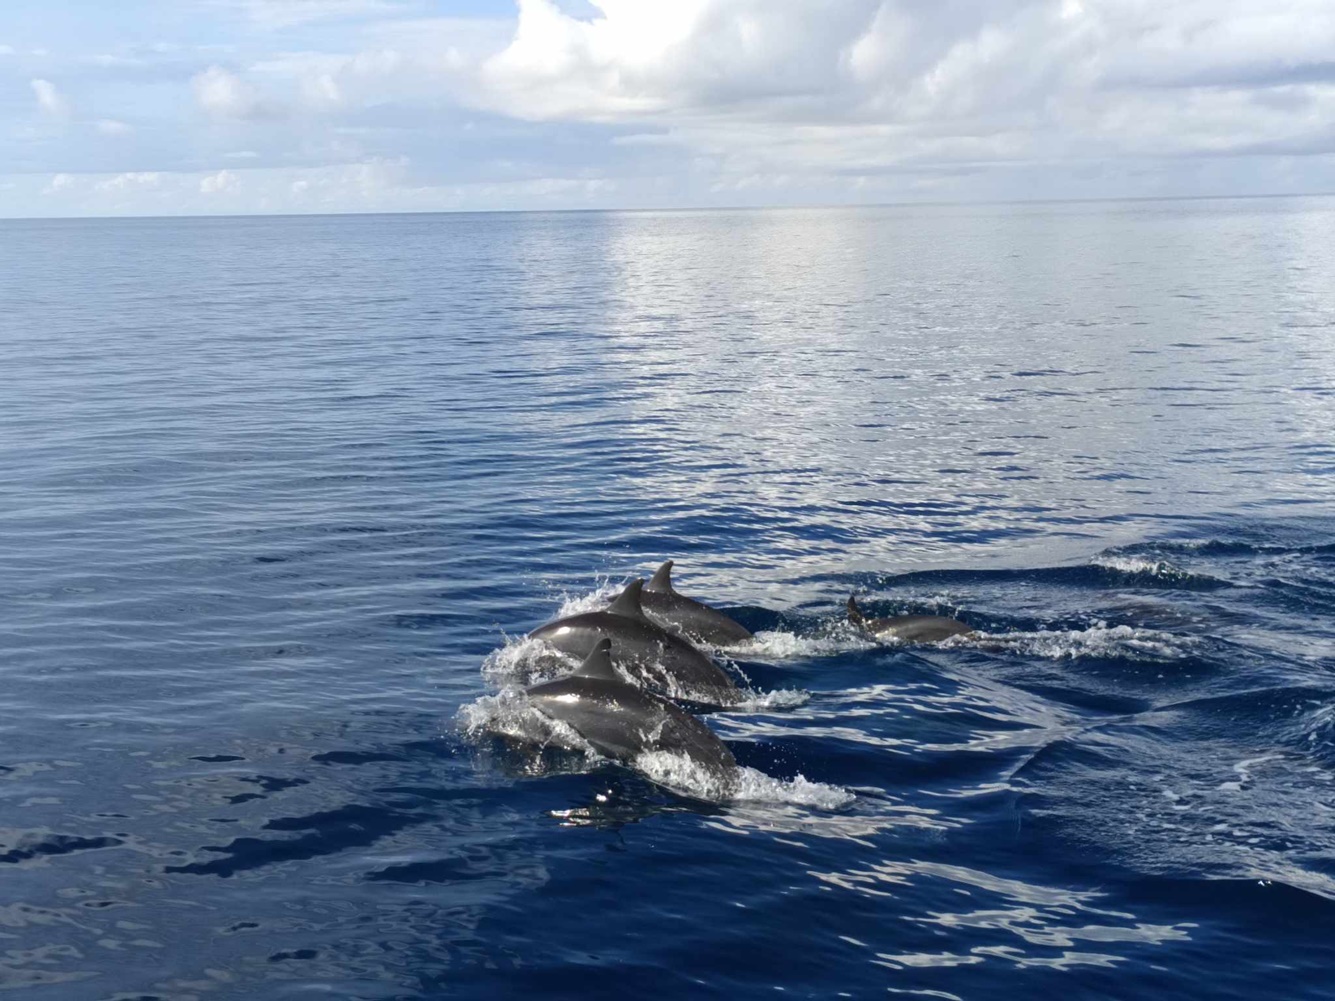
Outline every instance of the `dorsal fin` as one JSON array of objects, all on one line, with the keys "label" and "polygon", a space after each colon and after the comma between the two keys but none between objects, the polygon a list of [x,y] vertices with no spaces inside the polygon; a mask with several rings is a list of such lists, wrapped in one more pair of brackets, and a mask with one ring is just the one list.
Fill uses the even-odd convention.
[{"label": "dorsal fin", "polygon": [[671,573],[674,563],[671,559],[661,565],[645,587],[646,590],[663,593],[674,593],[671,578]]},{"label": "dorsal fin", "polygon": [[591,652],[580,667],[574,673],[579,676],[601,680],[616,681],[620,680],[612,665],[610,656],[611,640],[607,638],[600,639]]},{"label": "dorsal fin", "polygon": [[612,613],[638,619],[645,619],[641,604],[641,593],[644,583],[641,577],[631,582],[609,607],[608,611]]},{"label": "dorsal fin", "polygon": [[850,622],[855,625],[862,625],[864,622],[864,618],[858,606],[854,595],[850,594],[847,604],[848,616]]}]

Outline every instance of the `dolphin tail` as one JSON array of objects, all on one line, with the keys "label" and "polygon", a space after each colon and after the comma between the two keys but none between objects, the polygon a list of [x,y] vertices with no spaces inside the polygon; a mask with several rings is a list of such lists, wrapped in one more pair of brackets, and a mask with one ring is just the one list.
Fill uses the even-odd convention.
[{"label": "dolphin tail", "polygon": [[856,626],[862,626],[865,621],[854,595],[850,594],[847,604],[848,618],[851,623]]},{"label": "dolphin tail", "polygon": [[611,640],[603,637],[595,646],[583,663],[574,673],[579,676],[603,680],[617,681],[621,680],[613,668],[610,657]]},{"label": "dolphin tail", "polygon": [[641,604],[641,594],[644,584],[643,578],[637,578],[631,582],[609,607],[608,612],[637,619],[645,619]]},{"label": "dolphin tail", "polygon": [[664,593],[674,593],[671,579],[671,573],[674,563],[671,559],[661,565],[645,587],[646,590]]}]

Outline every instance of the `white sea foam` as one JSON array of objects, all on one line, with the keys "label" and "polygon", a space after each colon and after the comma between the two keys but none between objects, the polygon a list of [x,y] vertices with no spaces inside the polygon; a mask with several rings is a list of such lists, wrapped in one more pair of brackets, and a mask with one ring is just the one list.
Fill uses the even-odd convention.
[{"label": "white sea foam", "polygon": [[1056,660],[1101,657],[1137,660],[1177,660],[1189,655],[1200,642],[1191,637],[1125,625],[1108,626],[1106,622],[1100,622],[1083,630],[1041,630],[1033,632],[979,633],[947,639],[940,645],[946,647],[971,646],[989,650],[1021,653]]},{"label": "white sea foam", "polygon": [[693,798],[714,802],[761,802],[804,806],[827,810],[842,809],[854,801],[855,795],[839,787],[809,781],[801,774],[790,780],[776,779],[752,768],[740,766],[724,775],[704,768],[685,755],[667,751],[641,753],[634,759],[634,767],[656,784]]},{"label": "white sea foam", "polygon": [[874,649],[878,644],[863,634],[847,626],[840,624],[827,631],[809,635],[799,635],[784,631],[763,631],[756,634],[755,639],[745,652],[756,655],[756,659],[784,660],[803,659],[835,655],[853,651]]},{"label": "white sea foam", "polygon": [[604,579],[599,581],[598,585],[593,591],[583,594],[572,595],[563,592],[561,606],[552,619],[564,618],[589,612],[605,610],[612,600],[624,590],[625,584]]},{"label": "white sea foam", "polygon": [[811,692],[801,689],[781,689],[768,692],[757,692],[753,690],[746,690],[746,699],[737,705],[728,707],[729,712],[769,712],[789,710],[803,706],[811,699]]},{"label": "white sea foam", "polygon": [[1090,565],[1112,570],[1130,575],[1152,577],[1167,581],[1186,580],[1193,576],[1190,572],[1177,567],[1166,561],[1149,559],[1140,557],[1114,554],[1101,554],[1091,559]]},{"label": "white sea foam", "polygon": [[579,659],[566,656],[543,640],[524,637],[516,639],[507,637],[504,645],[488,654],[482,665],[482,675],[495,686],[515,685],[528,686],[568,675],[579,666]]},{"label": "white sea foam", "polygon": [[841,787],[808,780],[801,773],[789,780],[776,779],[752,768],[738,767],[738,787],[732,797],[734,801],[749,802],[778,803],[810,807],[823,810],[837,810],[849,806],[856,798],[854,793]]},{"label": "white sea foam", "polygon": [[593,760],[601,759],[599,753],[572,727],[537,710],[530,702],[522,689],[507,687],[494,696],[483,696],[460,708],[456,718],[460,729],[465,735],[474,740],[486,735],[507,737],[538,748],[553,747],[581,753]]}]

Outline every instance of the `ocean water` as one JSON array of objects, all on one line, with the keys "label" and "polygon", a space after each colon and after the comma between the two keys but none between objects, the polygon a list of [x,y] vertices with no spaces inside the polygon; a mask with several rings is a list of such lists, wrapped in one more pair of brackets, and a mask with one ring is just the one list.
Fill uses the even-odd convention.
[{"label": "ocean water", "polygon": [[[1335,199],[1282,199],[739,212],[0,222],[0,990],[23,999],[1033,997],[1331,998],[1335,957]],[[707,719],[746,769],[739,794],[722,798],[660,760],[629,768],[497,737],[523,710],[516,686],[552,667],[522,635],[563,609],[586,607],[671,557],[682,590],[734,613],[760,640],[720,655],[754,698]],[[934,648],[870,644],[840,623],[851,590],[874,612],[957,613],[980,635]]]}]

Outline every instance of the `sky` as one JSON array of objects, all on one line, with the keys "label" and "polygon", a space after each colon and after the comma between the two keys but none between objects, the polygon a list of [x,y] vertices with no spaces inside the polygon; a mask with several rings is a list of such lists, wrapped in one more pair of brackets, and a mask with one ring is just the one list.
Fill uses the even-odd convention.
[{"label": "sky", "polygon": [[1335,191],[1335,2],[1326,0],[460,0],[1,0],[0,5],[0,217],[682,207],[1271,194]]}]

